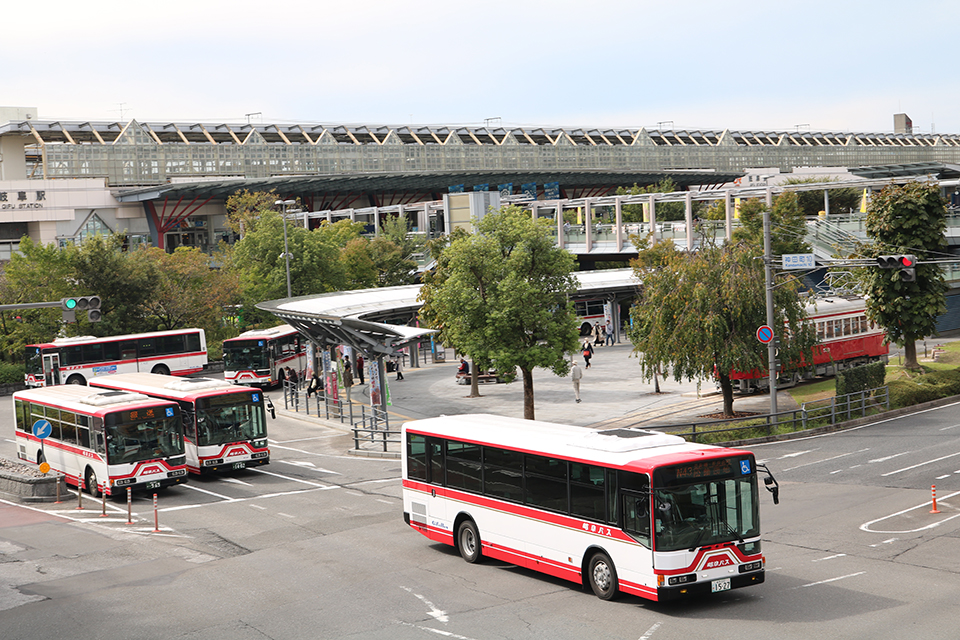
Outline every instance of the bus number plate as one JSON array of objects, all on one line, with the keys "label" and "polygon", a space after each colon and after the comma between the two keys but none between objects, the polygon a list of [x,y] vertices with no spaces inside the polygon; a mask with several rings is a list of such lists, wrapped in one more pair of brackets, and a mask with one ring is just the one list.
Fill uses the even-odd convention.
[{"label": "bus number plate", "polygon": [[146,482],[145,487],[147,489],[159,489],[161,486],[161,482],[157,481]]},{"label": "bus number plate", "polygon": [[234,462],[232,466],[233,469],[243,469],[247,466],[245,462]]},{"label": "bus number plate", "polygon": [[711,588],[713,593],[729,590],[731,589],[731,581],[728,577],[727,579],[714,580],[711,584]]}]

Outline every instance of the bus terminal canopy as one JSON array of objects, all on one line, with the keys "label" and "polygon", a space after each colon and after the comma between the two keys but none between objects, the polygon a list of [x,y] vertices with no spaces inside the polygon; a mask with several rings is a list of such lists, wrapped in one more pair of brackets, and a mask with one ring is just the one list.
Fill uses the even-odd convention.
[{"label": "bus terminal canopy", "polygon": [[[409,285],[330,293],[260,302],[256,307],[276,316],[315,342],[325,347],[340,344],[349,345],[364,353],[376,356],[391,355],[407,344],[428,338],[436,330],[407,326],[415,317],[422,304],[418,298],[421,285]],[[578,280],[578,290],[573,299],[596,299],[613,300],[635,296],[640,284],[630,268],[579,272],[575,274]]]},{"label": "bus terminal canopy", "polygon": [[390,356],[407,344],[430,337],[436,330],[383,322],[390,319],[407,321],[413,317],[421,305],[417,299],[420,285],[410,285],[305,296],[263,302],[256,305],[260,309],[275,315],[315,342],[325,347],[342,344],[351,346],[363,353],[379,356]]}]

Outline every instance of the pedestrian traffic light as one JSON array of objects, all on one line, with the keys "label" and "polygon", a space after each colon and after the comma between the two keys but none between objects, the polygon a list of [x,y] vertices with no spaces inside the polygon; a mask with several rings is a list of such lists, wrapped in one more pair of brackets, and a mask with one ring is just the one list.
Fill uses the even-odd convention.
[{"label": "pedestrian traffic light", "polygon": [[62,319],[64,323],[71,323],[76,321],[76,310],[87,311],[87,318],[89,322],[100,322],[102,317],[102,312],[100,311],[101,301],[99,296],[85,296],[81,297],[70,297],[61,299]]},{"label": "pedestrian traffic light", "polygon": [[917,261],[915,256],[910,254],[904,255],[886,255],[877,257],[878,266],[882,269],[898,269],[900,272],[900,280],[903,282],[914,282],[916,279],[915,266]]}]

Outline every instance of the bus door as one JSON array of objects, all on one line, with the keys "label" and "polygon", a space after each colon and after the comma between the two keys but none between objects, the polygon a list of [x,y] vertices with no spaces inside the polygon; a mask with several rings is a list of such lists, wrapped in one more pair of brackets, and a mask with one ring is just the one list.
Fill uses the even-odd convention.
[{"label": "bus door", "polygon": [[[136,341],[130,340],[121,342],[120,347],[120,355],[121,363],[125,363],[128,361],[132,361],[136,362],[137,358],[137,350]],[[139,372],[139,364],[135,370]]]},{"label": "bus door", "polygon": [[45,383],[48,386],[61,384],[60,375],[60,361],[58,352],[43,353],[43,367]]}]

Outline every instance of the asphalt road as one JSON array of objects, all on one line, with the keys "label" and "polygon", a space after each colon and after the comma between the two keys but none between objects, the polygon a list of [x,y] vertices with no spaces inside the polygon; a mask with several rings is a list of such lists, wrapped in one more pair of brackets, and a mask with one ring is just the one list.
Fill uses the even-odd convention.
[{"label": "asphalt road", "polygon": [[[427,540],[402,523],[398,460],[365,459],[345,454],[351,445],[345,433],[282,415],[270,423],[271,465],[161,491],[158,502],[159,533],[155,533],[151,498],[137,496],[134,525],[127,525],[125,502],[107,503],[108,517],[86,496],[84,511],[77,511],[75,500],[28,509],[0,501],[0,638],[284,639],[335,638],[494,640],[504,638],[688,640],[692,638],[893,638],[956,639],[954,604],[960,599],[960,547],[960,429],[960,408],[954,405],[845,432],[751,448],[768,464],[781,484],[781,505],[764,495],[761,510],[768,575],[765,584],[692,601],[662,605],[627,596],[605,603],[576,585],[497,562],[469,565],[451,548]],[[7,398],[0,402],[0,456],[13,458],[11,409]],[[937,484],[939,514],[930,514],[930,484]]]}]

